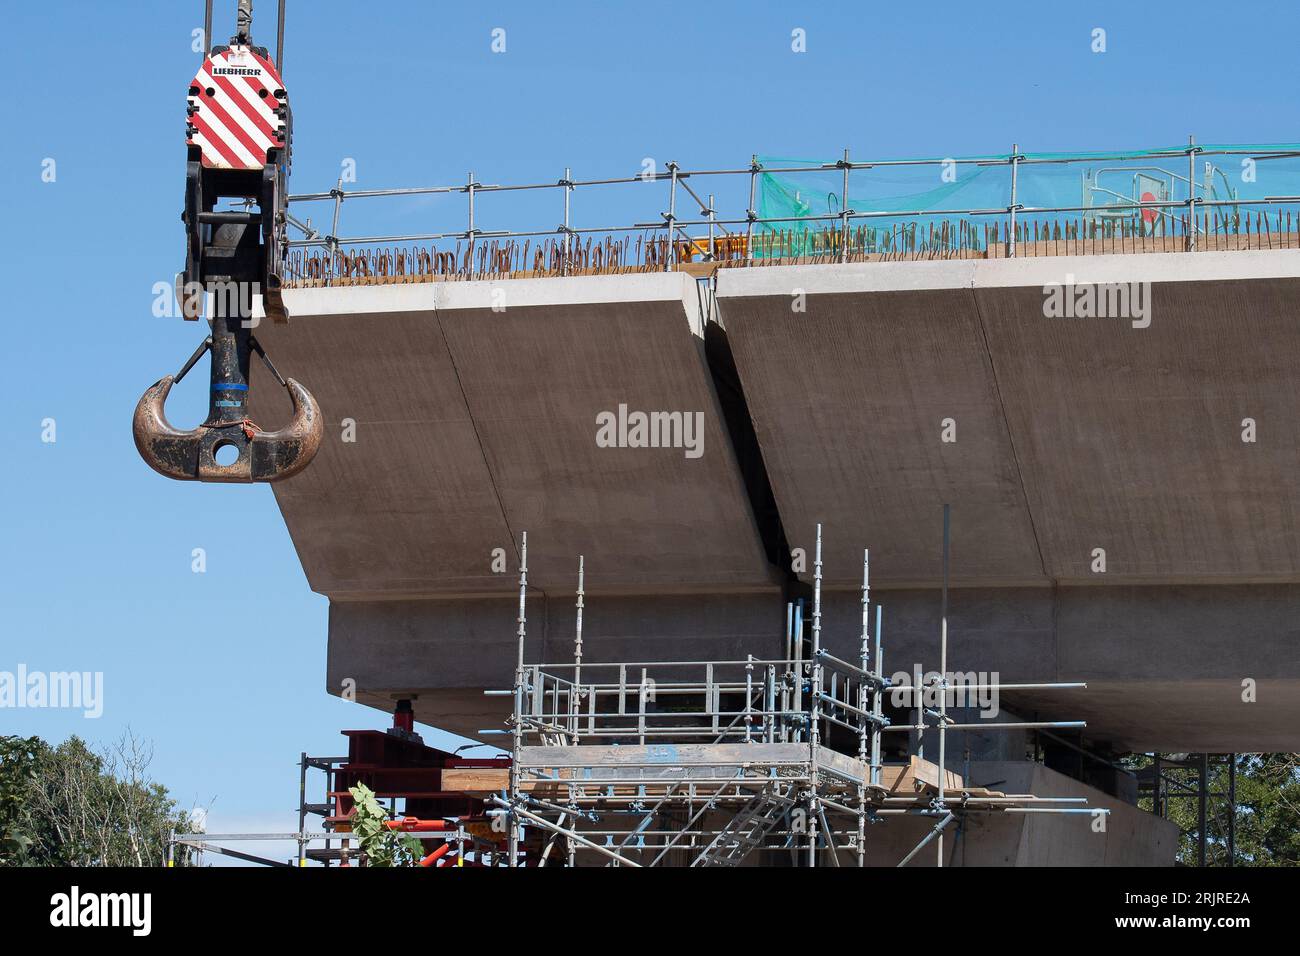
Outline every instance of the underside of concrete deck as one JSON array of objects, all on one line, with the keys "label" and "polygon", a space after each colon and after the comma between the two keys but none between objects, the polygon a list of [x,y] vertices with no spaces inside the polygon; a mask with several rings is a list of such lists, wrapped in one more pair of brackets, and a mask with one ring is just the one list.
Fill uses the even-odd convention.
[{"label": "underside of concrete deck", "polygon": [[[871,548],[873,594],[885,607],[886,670],[937,667],[942,504],[952,504],[952,666],[1017,680],[1088,680],[1088,691],[1006,701],[1022,714],[1089,720],[1088,738],[1119,750],[1300,750],[1300,654],[1295,650],[1300,591],[1295,468],[1300,458],[1300,256],[1294,250],[721,269],[714,311],[694,281],[680,273],[363,286],[287,292],[292,323],[258,331],[280,368],[314,390],[330,425],[318,460],[275,492],[312,587],[330,597],[329,690],[352,678],[362,700],[381,706],[414,694],[419,719],[465,733],[501,720],[478,691],[508,685],[513,667],[519,532],[529,531],[529,660],[570,655],[577,556],[586,558],[586,653],[599,660],[692,659],[779,653],[786,597],[811,581],[814,525],[824,525],[827,644],[846,657],[856,647],[862,548]],[[702,414],[703,450],[598,446],[597,416],[620,409]],[[1055,318],[1044,314],[1045,286],[1145,283],[1147,317]],[[807,565],[791,570],[768,561],[776,542],[807,551]],[[279,398],[262,375],[254,404]]]},{"label": "underside of concrete deck", "polygon": [[[562,279],[392,285],[292,292],[288,301],[295,317],[288,327],[263,326],[258,333],[285,372],[310,383],[327,419],[327,438],[312,468],[275,491],[312,587],[338,601],[507,593],[517,573],[520,531],[530,532],[529,580],[544,592],[575,588],[578,556],[585,555],[587,586],[608,592],[672,592],[771,589],[775,579],[767,565],[704,359],[698,297],[694,281],[680,273]],[[601,414],[619,415],[620,404],[629,412],[668,411],[699,417],[698,456],[681,447],[601,447],[597,441]],[[277,397],[262,379],[258,398]],[[493,571],[496,548],[510,559]],[[350,421],[354,440],[343,437]]]}]

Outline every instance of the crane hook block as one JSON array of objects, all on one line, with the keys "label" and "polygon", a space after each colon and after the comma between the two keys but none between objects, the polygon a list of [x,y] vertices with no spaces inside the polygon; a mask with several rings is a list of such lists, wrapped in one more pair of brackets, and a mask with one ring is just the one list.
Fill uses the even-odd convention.
[{"label": "crane hook block", "polygon": [[[262,431],[246,419],[209,421],[188,431],[177,430],[165,418],[164,404],[177,377],[168,375],[148,388],[138,403],[133,417],[133,430],[136,446],[144,461],[158,473],[173,479],[213,482],[275,482],[295,475],[309,464],[319,449],[323,433],[323,421],[317,402],[308,390],[292,378],[283,380],[293,406],[292,418],[284,428],[271,432]],[[226,447],[235,447],[238,456],[228,464],[217,463],[217,452]]]}]

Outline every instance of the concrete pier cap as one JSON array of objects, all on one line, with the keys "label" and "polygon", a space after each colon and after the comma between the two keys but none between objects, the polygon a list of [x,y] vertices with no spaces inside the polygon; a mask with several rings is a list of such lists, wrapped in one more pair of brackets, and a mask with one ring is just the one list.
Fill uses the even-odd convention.
[{"label": "concrete pier cap", "polygon": [[[998,671],[1004,680],[1086,680],[1089,690],[1005,701],[1020,713],[1089,720],[1088,739],[1117,750],[1300,750],[1300,655],[1295,652],[1300,589],[1294,469],[1299,458],[1300,254],[1287,250],[721,268],[712,312],[707,287],[682,273],[407,283],[286,291],[291,324],[257,331],[281,370],[313,388],[329,425],[314,466],[274,490],[312,588],[330,597],[328,690],[353,679],[360,700],[389,708],[394,697],[415,695],[419,720],[469,735],[502,719],[480,691],[509,685],[514,665],[519,532],[529,532],[529,661],[570,657],[577,555],[586,560],[585,658],[596,660],[699,659],[779,652],[786,596],[811,580],[773,547],[812,549],[815,524],[825,528],[825,643],[844,657],[857,645],[862,548],[871,548],[873,596],[885,606],[886,668],[936,667],[941,504],[952,504],[951,668]],[[620,410],[699,413],[705,453],[693,459],[676,447],[601,447],[596,416]],[[1044,309],[1050,286],[1132,283],[1148,316],[1051,317]],[[254,418],[278,399],[265,374],[254,385]],[[1244,419],[1255,422],[1256,441],[1243,441]]]}]

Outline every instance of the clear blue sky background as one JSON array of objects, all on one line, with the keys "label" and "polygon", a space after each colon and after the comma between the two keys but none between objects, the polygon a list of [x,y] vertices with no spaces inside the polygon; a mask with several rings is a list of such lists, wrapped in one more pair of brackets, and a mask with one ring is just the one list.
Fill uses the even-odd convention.
[{"label": "clear blue sky background", "polygon": [[[169,280],[183,263],[184,95],[199,61],[190,34],[202,21],[200,0],[7,3],[0,108],[6,413],[1,417],[0,669],[104,671],[106,711],[96,722],[69,711],[0,710],[0,732],[111,741],[129,727],[155,744],[154,773],[185,803],[212,804],[211,829],[292,827],[298,752],[338,752],[340,728],[385,726],[386,716],[325,694],[326,599],[310,591],[269,488],[168,482],[141,463],[130,439],[130,412],[145,386],[179,366],[201,338],[195,325],[151,315],[154,283]],[[631,175],[646,156],[696,167],[744,166],[751,153],[833,159],[848,145],[856,157],[943,156],[993,152],[1133,148],[1185,142],[1279,142],[1300,140],[1300,97],[1289,45],[1300,32],[1300,5],[1293,3],[1112,2],[738,3],[463,3],[291,0],[285,74],[295,116],[294,191],[328,190],[346,156],[356,160],[359,188],[460,182],[471,168],[482,182],[552,182],[570,165],[578,177]],[[378,222],[390,231],[460,228],[464,200],[451,196],[344,214],[348,232]],[[574,205],[579,220],[653,220],[664,203],[652,196],[633,204]],[[189,428],[205,412],[206,361],[169,404],[172,421]],[[481,227],[520,225],[501,197],[486,197]],[[274,45],[274,2],[258,0],[254,35]],[[230,36],[235,3],[218,0],[216,37]],[[1093,27],[1107,30],[1107,53],[1090,52]],[[207,574],[191,573],[191,550],[207,551]],[[507,53],[489,51],[494,27],[506,29]],[[791,52],[791,30],[806,30],[807,53]],[[57,421],[57,443],[40,441],[44,418]],[[57,161],[55,183],[40,180],[46,157]],[[559,210],[529,211],[554,226]]]}]

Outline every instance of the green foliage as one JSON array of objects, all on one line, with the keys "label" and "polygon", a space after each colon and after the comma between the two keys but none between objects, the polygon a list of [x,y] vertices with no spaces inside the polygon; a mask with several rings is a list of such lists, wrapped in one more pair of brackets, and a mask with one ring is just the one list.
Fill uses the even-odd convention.
[{"label": "green foliage", "polygon": [[425,855],[421,842],[408,834],[398,834],[387,827],[388,815],[367,786],[360,783],[348,790],[355,802],[355,807],[350,819],[352,829],[366,858],[366,864],[375,867],[413,866]]},{"label": "green foliage", "polygon": [[54,748],[38,738],[0,737],[0,866],[158,866],[164,859],[167,839],[173,829],[188,830],[188,817],[169,796],[166,788],[144,776],[150,754],[130,735],[102,755],[93,751],[75,735]]},{"label": "green foliage", "polygon": [[1236,828],[1237,865],[1300,865],[1300,754],[1251,754],[1238,756],[1236,789],[1239,807]]},{"label": "green foliage", "polygon": [[39,737],[0,736],[0,865],[18,865],[26,860],[33,843],[36,826],[27,793],[50,757],[50,749]]},{"label": "green foliage", "polygon": [[[1300,754],[1237,754],[1236,758],[1235,790],[1237,806],[1234,822],[1234,851],[1232,863],[1237,866],[1300,866]],[[1226,796],[1229,790],[1229,770],[1226,761],[1215,759],[1209,765],[1208,780],[1206,865],[1223,866],[1229,863],[1227,835],[1230,804]],[[1166,801],[1165,816],[1179,826],[1182,832],[1177,858],[1181,865],[1196,866],[1198,861],[1198,801],[1194,795],[1183,799],[1175,796]],[[1165,768],[1165,775],[1194,789],[1198,777],[1194,770]],[[1126,761],[1135,769],[1151,766],[1152,760],[1145,754]],[[1148,796],[1138,802],[1143,809],[1152,810],[1152,801]],[[1175,785],[1170,792],[1180,792]]]}]

